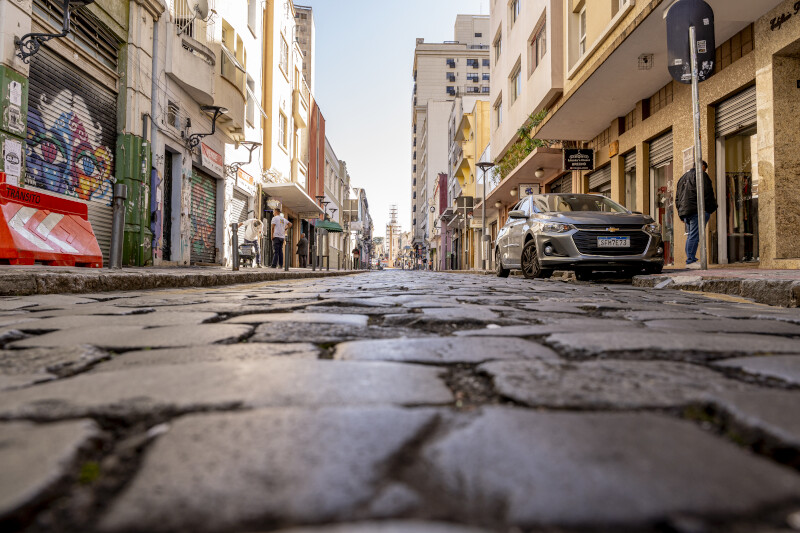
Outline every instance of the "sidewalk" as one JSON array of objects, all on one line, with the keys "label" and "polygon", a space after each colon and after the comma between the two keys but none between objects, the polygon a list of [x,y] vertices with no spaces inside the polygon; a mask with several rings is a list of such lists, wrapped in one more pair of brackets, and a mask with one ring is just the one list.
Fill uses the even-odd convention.
[{"label": "sidewalk", "polygon": [[786,307],[800,307],[800,270],[774,270],[731,267],[717,268],[715,267],[705,271],[678,269],[665,269],[662,274],[639,276],[634,278],[633,285],[637,287],[649,287],[657,289],[672,289],[716,293],[743,297],[765,304]]},{"label": "sidewalk", "polygon": [[288,280],[339,276],[357,273],[363,271],[335,270],[330,271],[293,268],[289,270],[265,268],[260,269],[244,268],[236,272],[224,267],[166,267],[124,268],[120,270],[38,266],[0,266],[0,296],[21,296],[37,294],[81,293],[192,287],[207,287],[278,280]]}]

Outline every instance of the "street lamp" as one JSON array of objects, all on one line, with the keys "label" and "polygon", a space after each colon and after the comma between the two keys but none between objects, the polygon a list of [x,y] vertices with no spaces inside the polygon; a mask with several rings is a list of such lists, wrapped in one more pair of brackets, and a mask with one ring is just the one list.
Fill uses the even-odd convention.
[{"label": "street lamp", "polygon": [[241,166],[249,164],[253,161],[252,160],[253,151],[258,147],[262,146],[262,143],[251,141],[241,141],[239,144],[248,150],[249,150],[249,157],[248,161],[244,162],[236,162],[226,166],[226,170],[229,175],[236,175]]},{"label": "street lamp", "polygon": [[96,0],[63,0],[63,11],[62,32],[59,34],[37,33],[30,33],[14,39],[14,44],[19,50],[16,55],[25,63],[29,63],[30,57],[34,55],[39,51],[41,44],[54,38],[66,37],[70,32],[71,28],[70,21],[71,14],[74,10],[94,2]]},{"label": "street lamp", "polygon": [[[488,243],[490,239],[486,232],[486,172],[495,166],[494,163],[488,161],[478,162],[477,166],[483,171],[483,190],[482,213],[482,239],[484,243]],[[482,269],[487,270],[488,244],[484,244],[484,250],[482,261]]]},{"label": "street lamp", "polygon": [[188,137],[187,142],[187,146],[190,151],[195,149],[200,143],[203,137],[214,135],[216,128],[216,122],[219,116],[223,115],[228,113],[228,109],[220,106],[204,105],[200,107],[201,111],[208,113],[213,113],[212,120],[212,127],[211,132],[194,134]]}]

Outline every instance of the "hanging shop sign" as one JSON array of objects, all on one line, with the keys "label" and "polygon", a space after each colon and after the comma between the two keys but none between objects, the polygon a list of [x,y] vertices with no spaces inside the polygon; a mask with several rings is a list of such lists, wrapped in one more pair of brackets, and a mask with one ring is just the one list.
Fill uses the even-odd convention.
[{"label": "hanging shop sign", "polygon": [[519,198],[521,199],[531,195],[540,194],[540,184],[520,184],[519,189]]},{"label": "hanging shop sign", "polygon": [[202,165],[212,172],[221,176],[224,176],[224,168],[223,157],[204,143],[201,143],[201,161]]},{"label": "hanging shop sign", "polygon": [[594,170],[594,149],[564,149],[564,162],[563,169],[566,171],[583,171]]},{"label": "hanging shop sign", "polygon": [[239,169],[237,173],[236,187],[247,194],[251,196],[255,195],[256,188],[255,181],[254,177],[249,174],[241,169]]}]

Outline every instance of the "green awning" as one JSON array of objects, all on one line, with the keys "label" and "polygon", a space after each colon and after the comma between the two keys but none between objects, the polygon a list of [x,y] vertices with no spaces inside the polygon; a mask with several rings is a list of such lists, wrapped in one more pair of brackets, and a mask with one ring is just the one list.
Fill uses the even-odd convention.
[{"label": "green awning", "polygon": [[322,220],[324,221],[317,221],[315,225],[316,229],[323,229],[333,233],[339,233],[343,232],[343,228],[337,223],[332,221]]}]

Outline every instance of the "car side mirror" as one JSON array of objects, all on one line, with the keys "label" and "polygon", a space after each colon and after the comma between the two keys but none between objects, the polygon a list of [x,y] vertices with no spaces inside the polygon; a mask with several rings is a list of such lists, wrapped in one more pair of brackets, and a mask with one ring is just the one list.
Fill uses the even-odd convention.
[{"label": "car side mirror", "polygon": [[523,219],[527,218],[527,214],[522,210],[513,210],[508,213],[509,218],[512,219]]}]

